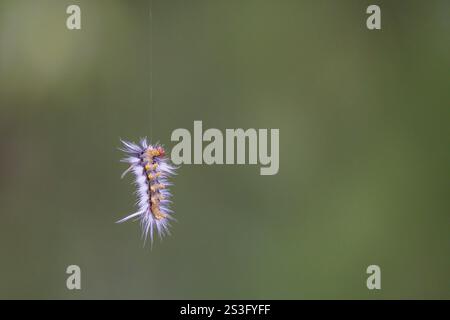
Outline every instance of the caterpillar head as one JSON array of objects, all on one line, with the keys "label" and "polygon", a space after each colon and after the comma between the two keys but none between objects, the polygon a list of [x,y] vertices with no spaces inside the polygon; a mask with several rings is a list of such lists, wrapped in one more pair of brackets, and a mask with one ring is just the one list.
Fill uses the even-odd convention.
[{"label": "caterpillar head", "polygon": [[158,145],[157,150],[158,152],[160,157],[164,157],[165,155],[165,151],[163,147],[159,146]]},{"label": "caterpillar head", "polygon": [[165,156],[165,151],[163,147],[159,146],[155,147],[157,148],[149,148],[147,151],[147,156],[150,158],[161,157],[161,158]]}]

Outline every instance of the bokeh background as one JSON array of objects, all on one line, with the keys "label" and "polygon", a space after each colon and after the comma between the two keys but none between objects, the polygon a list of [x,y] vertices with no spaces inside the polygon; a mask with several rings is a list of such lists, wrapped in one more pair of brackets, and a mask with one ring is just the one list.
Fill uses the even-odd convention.
[{"label": "bokeh background", "polygon": [[[244,299],[347,299],[450,298],[449,128],[450,110],[450,2],[446,0],[419,1],[249,0],[182,0],[124,1],[0,0],[0,298],[115,299]],[[280,172],[274,176],[261,176],[257,165],[183,165],[174,181],[174,208],[178,222],[174,224],[171,236],[144,248],[138,223],[114,224],[118,219],[134,210],[132,178],[119,179],[126,166],[120,162],[119,137],[135,140],[145,135],[171,148],[170,133],[177,128],[193,129],[193,120],[202,120],[204,128],[280,128]],[[382,6],[382,31],[367,31],[365,10],[370,3]],[[82,31],[69,31],[66,27],[66,7],[72,3],[82,6]],[[366,268],[375,263],[382,269],[382,291],[369,291],[366,287]],[[82,271],[82,291],[66,290],[66,266],[78,264]]]}]

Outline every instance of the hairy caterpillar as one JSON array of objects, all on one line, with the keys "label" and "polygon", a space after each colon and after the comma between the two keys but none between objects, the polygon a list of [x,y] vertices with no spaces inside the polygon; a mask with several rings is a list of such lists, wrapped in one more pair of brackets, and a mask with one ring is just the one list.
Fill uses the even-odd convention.
[{"label": "hairy caterpillar", "polygon": [[122,174],[122,179],[129,171],[134,172],[137,198],[136,204],[139,209],[135,212],[116,222],[119,223],[123,222],[133,218],[140,220],[144,242],[149,235],[153,242],[153,231],[155,227],[160,238],[166,234],[170,234],[169,229],[169,221],[174,219],[171,214],[173,213],[169,208],[169,198],[171,195],[167,188],[171,184],[166,179],[175,173],[175,167],[171,165],[166,157],[164,148],[158,144],[152,145],[148,143],[146,138],[140,139],[140,144],[136,144],[132,142],[121,140],[123,147],[119,149],[127,154],[121,161],[130,164],[129,168]]}]

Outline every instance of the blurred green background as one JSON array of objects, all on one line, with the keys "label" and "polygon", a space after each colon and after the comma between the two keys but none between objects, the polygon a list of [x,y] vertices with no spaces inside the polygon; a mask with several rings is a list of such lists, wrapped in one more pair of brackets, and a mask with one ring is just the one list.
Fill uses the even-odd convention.
[{"label": "blurred green background", "polygon": [[[153,22],[149,19],[150,1],[111,1],[0,0],[0,298],[50,298],[227,299],[450,298],[449,128],[450,112],[450,2],[446,0],[420,1],[380,1],[152,0]],[[114,224],[118,219],[135,210],[132,179],[119,180],[125,165],[120,162],[119,137],[134,140],[147,135],[171,148],[170,134],[178,127],[192,130],[193,120],[202,120],[204,128],[280,128],[280,172],[274,176],[259,176],[259,166],[243,165],[225,166],[183,165],[173,181],[175,222],[171,236],[144,248],[138,223]],[[81,5],[83,30],[70,32],[66,27],[66,7],[71,4]],[[366,7],[371,4],[381,5],[382,31],[369,31],[366,27]],[[381,265],[382,291],[369,291],[366,287],[366,267],[372,264]],[[82,271],[82,291],[66,290],[66,266],[78,264]]]}]

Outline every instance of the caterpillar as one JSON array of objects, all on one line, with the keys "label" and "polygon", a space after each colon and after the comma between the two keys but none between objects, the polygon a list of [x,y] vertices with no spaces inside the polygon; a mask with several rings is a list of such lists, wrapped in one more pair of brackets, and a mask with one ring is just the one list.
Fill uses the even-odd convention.
[{"label": "caterpillar", "polygon": [[162,145],[158,144],[153,145],[149,144],[146,138],[141,138],[139,145],[133,142],[121,140],[123,147],[118,149],[124,152],[127,156],[120,161],[129,164],[128,169],[122,174],[121,179],[130,171],[135,175],[134,183],[136,187],[137,203],[137,211],[116,222],[121,223],[134,218],[140,221],[144,243],[149,235],[153,243],[153,232],[155,228],[160,238],[170,233],[169,229],[170,225],[169,220],[175,220],[172,216],[173,212],[169,209],[170,197],[171,195],[167,187],[171,185],[167,179],[175,173],[176,168],[173,166],[165,155],[165,151]]}]

